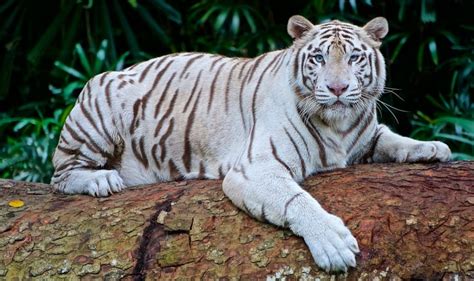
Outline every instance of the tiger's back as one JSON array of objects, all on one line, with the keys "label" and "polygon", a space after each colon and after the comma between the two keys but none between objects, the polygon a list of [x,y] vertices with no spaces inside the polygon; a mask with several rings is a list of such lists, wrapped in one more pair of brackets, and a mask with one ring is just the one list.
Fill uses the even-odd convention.
[{"label": "tiger's back", "polygon": [[[283,64],[284,51],[275,51],[254,59],[232,58],[216,55],[197,53],[184,53],[165,56],[147,61],[117,72],[108,72],[97,76],[90,80],[79,97],[76,105],[67,120],[53,160],[56,170],[53,180],[53,184],[64,182],[61,176],[75,169],[87,168],[111,170],[116,170],[125,186],[179,179],[206,178],[214,179],[223,178],[239,157],[247,140],[252,121],[252,104],[257,102],[254,98],[255,83],[259,81],[264,84],[270,82],[259,78],[256,71],[262,61],[268,65],[268,77],[278,75],[278,70]],[[66,192],[79,189],[64,186],[58,188]],[[93,193],[97,190],[93,188],[84,192]]]}]

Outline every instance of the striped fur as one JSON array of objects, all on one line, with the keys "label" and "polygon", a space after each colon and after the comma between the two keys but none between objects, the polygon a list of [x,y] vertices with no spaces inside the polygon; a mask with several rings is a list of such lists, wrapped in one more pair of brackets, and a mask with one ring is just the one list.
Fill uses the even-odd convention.
[{"label": "striped fur", "polygon": [[315,26],[301,16],[293,16],[288,23],[288,32],[294,39],[293,45],[287,49],[266,53],[254,59],[226,57],[201,53],[183,53],[168,55],[137,64],[122,71],[103,73],[90,80],[81,93],[65,124],[53,160],[56,170],[51,181],[57,190],[67,193],[86,193],[96,196],[105,196],[129,186],[181,179],[224,178],[223,187],[226,194],[238,207],[255,217],[280,226],[286,226],[305,239],[317,263],[326,270],[344,270],[355,265],[355,255],[358,251],[357,242],[340,219],[326,212],[298,183],[311,174],[360,162],[448,160],[449,148],[440,142],[421,142],[399,136],[377,122],[376,103],[382,92],[385,81],[385,63],[379,47],[389,28],[384,18],[376,18],[363,27],[335,21]]}]

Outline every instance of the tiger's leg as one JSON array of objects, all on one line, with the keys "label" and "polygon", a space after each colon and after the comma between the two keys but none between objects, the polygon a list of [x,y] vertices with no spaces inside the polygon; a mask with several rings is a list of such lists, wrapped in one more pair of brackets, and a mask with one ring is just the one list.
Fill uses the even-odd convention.
[{"label": "tiger's leg", "polygon": [[79,98],[78,102],[71,112],[62,130],[59,142],[53,157],[53,162],[55,169],[51,182],[54,188],[59,191],[64,193],[75,194],[80,193],[95,196],[106,196],[114,192],[118,192],[125,187],[122,179],[115,168],[119,164],[121,154],[123,150],[123,142],[116,129],[110,122],[112,116],[106,109],[99,107],[96,96],[86,99]]},{"label": "tiger's leg", "polygon": [[375,136],[374,143],[372,161],[377,162],[396,162],[400,163],[405,162],[411,162],[448,161],[451,156],[451,151],[447,145],[438,141],[420,141],[401,136],[393,132],[386,125],[378,125],[377,132]]},{"label": "tiger's leg", "polygon": [[355,254],[359,252],[358,245],[356,240],[340,218],[325,211],[317,201],[294,181],[288,170],[282,168],[280,163],[256,161],[246,167],[237,165],[229,171],[223,182],[223,189],[226,194],[236,206],[258,219],[280,226],[289,227],[295,234],[303,237],[311,252],[314,259],[319,266],[325,270],[346,271],[349,266],[356,267]]}]

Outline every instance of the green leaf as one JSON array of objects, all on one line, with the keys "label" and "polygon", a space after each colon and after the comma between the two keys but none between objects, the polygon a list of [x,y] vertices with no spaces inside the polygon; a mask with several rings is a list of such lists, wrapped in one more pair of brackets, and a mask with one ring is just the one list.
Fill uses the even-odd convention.
[{"label": "green leaf", "polygon": [[450,140],[467,144],[473,146],[474,146],[474,140],[471,140],[467,138],[462,137],[457,135],[441,133],[436,133],[435,135],[434,133],[434,138],[441,138]]},{"label": "green leaf", "polygon": [[423,70],[423,61],[424,53],[426,42],[424,42],[418,47],[417,60],[417,67],[420,72]]},{"label": "green leaf", "polygon": [[72,97],[75,90],[80,89],[82,89],[85,85],[84,81],[75,81],[70,83],[63,89],[63,93],[62,93],[65,100],[71,102],[70,99],[74,98]]},{"label": "green leaf", "polygon": [[73,108],[74,106],[74,104],[71,104],[67,106],[62,113],[59,119],[59,121],[61,125],[62,126],[65,122],[65,121],[69,115],[69,114]]},{"label": "green leaf", "polygon": [[403,21],[405,17],[405,13],[406,9],[407,0],[399,0],[398,2],[400,6],[398,12],[398,19],[401,23]]},{"label": "green leaf", "polygon": [[407,41],[409,36],[407,35],[406,35],[400,39],[397,45],[394,50],[390,60],[391,63],[395,62],[395,61],[399,54],[402,48],[405,44]]},{"label": "green leaf", "polygon": [[10,48],[6,50],[3,54],[3,59],[0,70],[0,100],[4,99],[9,93],[10,88],[11,78],[15,65],[15,58],[17,51],[19,41],[15,41]]},{"label": "green leaf", "polygon": [[244,9],[243,8],[242,12],[244,16],[245,17],[247,22],[251,29],[251,33],[256,33],[257,31],[257,29],[254,18],[251,15],[249,11],[250,10]]},{"label": "green leaf", "polygon": [[48,48],[52,45],[56,35],[59,31],[64,25],[65,20],[69,17],[70,12],[75,4],[73,1],[68,1],[64,2],[67,3],[54,19],[52,23],[48,27],[45,32],[43,32],[39,40],[32,49],[28,52],[27,57],[28,61],[34,65],[34,66],[38,64],[41,57],[45,52],[47,48]]},{"label": "green leaf", "polygon": [[462,127],[465,131],[470,132],[474,132],[474,121],[464,118],[458,117],[447,116],[443,117],[439,117],[432,122],[436,124],[443,123],[450,123]]},{"label": "green leaf", "polygon": [[137,8],[138,2],[137,4],[137,0],[128,0],[128,2],[133,8]]},{"label": "green leaf", "polygon": [[129,45],[131,53],[134,57],[137,57],[139,52],[139,48],[137,40],[135,36],[135,33],[131,28],[129,23],[117,1],[113,1],[113,5],[115,12],[116,16],[117,16],[125,34],[125,36]]},{"label": "green leaf", "polygon": [[87,81],[88,80],[86,76],[85,76],[81,73],[75,69],[71,67],[67,66],[61,62],[57,61],[55,61],[54,64],[55,66],[72,76],[82,80],[85,81]]},{"label": "green leaf", "polygon": [[231,30],[234,35],[237,35],[239,31],[240,23],[240,16],[237,10],[236,9],[233,13],[231,25]]},{"label": "green leaf", "polygon": [[182,24],[182,20],[181,13],[165,1],[163,0],[151,0],[152,4],[158,9],[164,13],[168,18],[178,24]]},{"label": "green leaf", "polygon": [[15,123],[24,119],[21,117],[7,117],[5,118],[1,118],[0,121],[0,128],[4,125],[8,125],[12,123]]},{"label": "green leaf", "polygon": [[344,12],[345,4],[345,0],[339,0],[339,8],[340,12]]},{"label": "green leaf", "polygon": [[213,13],[218,10],[218,7],[216,6],[214,6],[208,10],[208,11],[196,22],[200,25],[204,24]]},{"label": "green leaf", "polygon": [[451,80],[450,89],[450,93],[452,94],[454,93],[457,80],[459,72],[456,69],[453,73]]},{"label": "green leaf", "polygon": [[439,32],[446,37],[452,44],[457,45],[459,44],[459,38],[451,32],[447,30],[443,30]]},{"label": "green leaf", "polygon": [[458,161],[473,161],[474,159],[474,155],[472,155],[465,153],[457,152],[453,152],[452,155],[452,159]]},{"label": "green leaf", "polygon": [[138,11],[142,17],[148,25],[155,33],[164,44],[169,45],[170,43],[170,39],[159,25],[146,9],[139,5],[138,7]]},{"label": "green leaf", "polygon": [[107,40],[103,40],[100,45],[99,49],[96,54],[96,59],[94,65],[94,71],[93,75],[97,74],[101,72],[102,72],[102,66],[104,65],[106,58],[106,52],[108,44],[108,42]]},{"label": "green leaf", "polygon": [[31,118],[25,118],[20,121],[13,127],[13,131],[16,132],[17,132],[24,128],[25,126],[30,125],[37,125],[38,123],[35,119]]},{"label": "green leaf", "polygon": [[421,21],[424,23],[436,22],[436,12],[433,0],[422,0],[421,3]]},{"label": "green leaf", "polygon": [[80,44],[76,44],[75,46],[75,50],[79,57],[81,63],[87,73],[91,73],[91,67],[89,63],[88,59],[81,45]]},{"label": "green leaf", "polygon": [[[23,23],[22,19],[23,17],[22,15],[18,16],[18,14],[22,9],[21,5],[17,5],[14,9],[14,10],[8,13],[3,19],[2,26],[1,25],[0,35],[4,35],[1,33],[6,33],[11,28],[9,27],[14,24],[16,25],[20,25],[20,27]],[[20,22],[19,24],[17,23]]]},{"label": "green leaf", "polygon": [[222,31],[222,28],[225,22],[230,11],[230,9],[226,9],[222,11],[218,14],[218,15],[214,24],[214,28],[216,31],[217,32]]},{"label": "green leaf", "polygon": [[428,45],[429,50],[431,54],[431,58],[432,58],[434,64],[437,65],[438,65],[438,55],[436,42],[433,37],[429,42]]},{"label": "green leaf", "polygon": [[114,61],[117,59],[117,55],[114,37],[114,33],[113,30],[110,16],[109,11],[109,7],[106,6],[106,1],[100,1],[101,6],[100,10],[102,11],[102,18],[105,29],[106,37],[108,42],[110,43],[109,56],[112,61]]},{"label": "green leaf", "polygon": [[271,37],[268,37],[267,42],[269,46],[270,51],[271,50],[273,50],[277,49],[275,40]]},{"label": "green leaf", "polygon": [[351,7],[355,13],[356,14],[358,13],[357,9],[357,5],[356,0],[349,0],[349,1]]},{"label": "green leaf", "polygon": [[128,51],[126,52],[120,56],[118,60],[117,60],[113,69],[117,71],[122,70],[124,67],[125,61],[129,54],[130,54]]},{"label": "green leaf", "polygon": [[1,5],[0,6],[0,14],[1,14],[7,9],[14,3],[18,1],[15,0],[9,0],[5,2]]}]

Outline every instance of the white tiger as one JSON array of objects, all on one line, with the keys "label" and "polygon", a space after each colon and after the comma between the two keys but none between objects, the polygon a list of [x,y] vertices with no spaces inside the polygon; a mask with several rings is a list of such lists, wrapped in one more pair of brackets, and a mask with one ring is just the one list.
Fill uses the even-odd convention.
[{"label": "white tiger", "polygon": [[289,48],[264,54],[255,58],[234,58],[202,53],[180,53],[161,57],[138,64],[121,71],[100,74],[89,81],[79,97],[64,126],[53,160],[55,168],[52,183],[57,190],[66,193],[85,193],[95,196],[106,196],[129,186],[181,179],[223,179],[223,190],[234,204],[252,216],[279,226],[287,226],[296,234],[303,237],[318,265],[326,270],[345,270],[356,265],[355,254],[359,252],[357,242],[341,219],[325,211],[316,200],[298,184],[311,174],[362,162],[385,162],[446,161],[451,157],[448,146],[440,142],[423,142],[400,136],[377,122],[376,102],[382,93],[386,77],[385,62],[378,48],[388,31],[387,21],[381,17],[373,19],[363,27],[337,21],[314,25],[301,16],[292,16],[288,23],[288,33],[295,41]]}]

